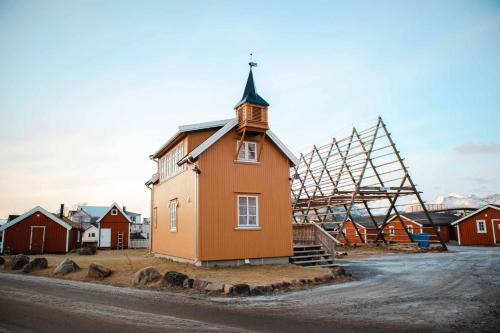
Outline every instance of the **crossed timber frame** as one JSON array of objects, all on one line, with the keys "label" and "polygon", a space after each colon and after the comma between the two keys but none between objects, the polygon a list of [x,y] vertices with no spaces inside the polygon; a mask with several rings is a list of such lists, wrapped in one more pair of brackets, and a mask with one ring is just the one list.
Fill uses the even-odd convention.
[{"label": "crossed timber frame", "polygon": [[334,138],[329,144],[320,147],[314,146],[310,153],[300,154],[300,163],[291,170],[292,207],[294,223],[305,223],[332,224],[336,225],[335,232],[338,241],[342,234],[348,243],[344,228],[346,223],[352,223],[361,241],[365,242],[355,222],[356,217],[363,216],[370,219],[376,231],[375,241],[387,242],[384,236],[383,230],[393,217],[397,217],[410,240],[413,241],[413,235],[409,232],[404,220],[400,215],[400,208],[415,204],[409,200],[415,200],[420,206],[442,247],[447,249],[420,195],[396,146],[381,117],[379,117],[375,126],[360,131],[354,126],[349,136],[339,140]]}]

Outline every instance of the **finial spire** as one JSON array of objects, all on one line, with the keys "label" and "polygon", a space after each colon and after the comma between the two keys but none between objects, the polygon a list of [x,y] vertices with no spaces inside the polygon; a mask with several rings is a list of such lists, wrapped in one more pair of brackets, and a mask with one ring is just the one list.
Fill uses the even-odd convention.
[{"label": "finial spire", "polygon": [[257,63],[253,62],[253,55],[254,54],[250,53],[250,61],[249,63],[250,69],[248,77],[243,96],[239,103],[234,107],[236,108],[244,103],[250,103],[265,106],[270,106],[262,97],[257,94],[252,71],[252,67],[257,67]]},{"label": "finial spire", "polygon": [[252,69],[252,67],[257,67],[257,63],[255,62],[253,62],[253,53],[250,53],[250,60],[249,64],[250,68],[250,72]]}]

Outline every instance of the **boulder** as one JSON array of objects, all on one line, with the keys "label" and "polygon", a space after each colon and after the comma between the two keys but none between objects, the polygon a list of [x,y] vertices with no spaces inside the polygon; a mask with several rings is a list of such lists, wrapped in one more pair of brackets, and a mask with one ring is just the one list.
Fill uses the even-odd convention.
[{"label": "boulder", "polygon": [[329,282],[335,280],[336,276],[334,273],[329,273],[322,276],[323,281],[325,282]]},{"label": "boulder", "polygon": [[95,255],[96,252],[96,248],[94,247],[84,247],[77,249],[76,253],[79,255]]},{"label": "boulder", "polygon": [[94,279],[101,280],[111,275],[112,271],[108,268],[100,264],[96,263],[91,263],[88,270],[87,277]]},{"label": "boulder", "polygon": [[224,285],[219,283],[207,283],[209,284],[205,287],[205,291],[214,293],[221,292],[224,290]]},{"label": "boulder", "polygon": [[223,293],[227,295],[231,294],[233,291],[233,285],[229,284],[225,284],[224,286]]},{"label": "boulder", "polygon": [[193,288],[193,285],[194,279],[188,278],[183,281],[183,288],[190,289],[188,288]]},{"label": "boulder", "polygon": [[75,262],[68,258],[67,258],[63,261],[55,268],[54,273],[56,275],[62,275],[62,276],[76,271],[80,269],[80,268]]},{"label": "boulder", "polygon": [[3,265],[5,263],[5,259],[2,257],[0,257],[0,265]]},{"label": "boulder", "polygon": [[250,291],[250,295],[254,296],[258,296],[263,295],[272,294],[273,290],[272,286],[268,285],[264,286],[256,286],[251,288]]},{"label": "boulder", "polygon": [[5,261],[4,265],[4,269],[7,270],[18,270],[22,269],[25,265],[29,263],[29,257],[25,255],[21,254],[17,255],[11,256]]},{"label": "boulder", "polygon": [[275,290],[287,290],[291,288],[292,284],[289,282],[284,281],[284,282],[273,284],[272,287]]},{"label": "boulder", "polygon": [[202,290],[204,290],[206,286],[207,286],[209,282],[203,280],[195,279],[194,278],[193,285],[193,289]]},{"label": "boulder", "polygon": [[331,268],[331,272],[336,275],[341,276],[345,274],[345,269],[341,266],[336,266]]},{"label": "boulder", "polygon": [[140,270],[135,273],[132,282],[133,285],[145,285],[156,282],[160,280],[162,276],[161,275],[155,267],[150,266]]},{"label": "boulder", "polygon": [[187,275],[179,272],[173,271],[168,271],[163,277],[162,281],[162,285],[166,287],[182,287],[183,285],[184,280],[189,278]]},{"label": "boulder", "polygon": [[23,267],[23,272],[25,273],[29,273],[42,269],[46,269],[48,266],[48,262],[46,258],[35,258]]},{"label": "boulder", "polygon": [[236,296],[246,296],[250,294],[250,286],[247,284],[237,284],[233,286],[232,294]]}]

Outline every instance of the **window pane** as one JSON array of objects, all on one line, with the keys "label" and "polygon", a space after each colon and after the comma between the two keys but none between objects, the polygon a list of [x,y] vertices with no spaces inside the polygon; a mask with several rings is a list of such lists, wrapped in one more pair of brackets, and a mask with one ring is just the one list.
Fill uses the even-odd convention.
[{"label": "window pane", "polygon": [[249,206],[248,209],[248,215],[252,215],[255,216],[256,214],[256,207],[253,207]]},{"label": "window pane", "polygon": [[251,207],[256,207],[256,197],[248,197],[248,205]]},{"label": "window pane", "polygon": [[239,215],[247,215],[247,213],[246,206],[239,205]]},{"label": "window pane", "polygon": [[251,225],[256,225],[256,217],[254,216],[248,216],[248,224]]},{"label": "window pane", "polygon": [[247,197],[244,197],[240,196],[239,199],[239,204],[240,206],[244,206],[246,209],[247,201]]},{"label": "window pane", "polygon": [[[238,158],[237,158],[238,160],[245,159],[245,144],[243,144],[240,149],[238,154]],[[240,144],[240,143],[238,141],[237,146],[238,148]]]},{"label": "window pane", "polygon": [[254,143],[249,142],[248,145],[248,157],[246,157],[250,160],[256,160],[256,144]]},{"label": "window pane", "polygon": [[245,216],[240,216],[239,219],[239,224],[242,225],[247,225],[247,217]]}]

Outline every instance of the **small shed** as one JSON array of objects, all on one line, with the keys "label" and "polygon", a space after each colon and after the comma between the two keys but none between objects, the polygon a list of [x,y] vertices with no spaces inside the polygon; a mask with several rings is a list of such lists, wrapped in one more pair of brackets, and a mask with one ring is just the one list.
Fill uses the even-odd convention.
[{"label": "small shed", "polygon": [[79,225],[64,217],[61,209],[61,213],[57,214],[51,213],[39,206],[37,206],[5,224],[0,227],[0,229],[3,233],[3,241],[1,247],[0,252],[5,253],[30,253],[34,254],[41,253],[65,253],[81,246],[81,237],[83,231]]},{"label": "small shed", "polygon": [[128,216],[120,207],[117,203],[113,203],[108,209],[97,221],[99,233],[98,248],[124,249],[129,247],[130,239],[130,226],[131,222]]},{"label": "small shed", "polygon": [[458,243],[460,245],[486,245],[493,246],[498,243],[500,243],[500,205],[489,204],[452,223],[456,231]]}]

